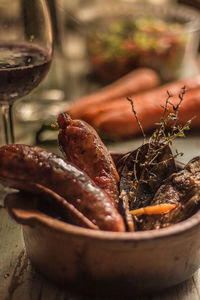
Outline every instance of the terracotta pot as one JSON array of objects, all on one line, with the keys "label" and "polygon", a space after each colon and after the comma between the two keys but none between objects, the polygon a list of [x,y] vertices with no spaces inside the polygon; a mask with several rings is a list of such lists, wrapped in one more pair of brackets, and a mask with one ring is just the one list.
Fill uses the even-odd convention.
[{"label": "terracotta pot", "polygon": [[122,233],[106,232],[86,229],[68,224],[48,216],[42,213],[36,209],[36,203],[17,197],[7,197],[5,205],[9,213],[18,223],[22,224],[25,244],[27,252],[32,261],[42,273],[52,280],[60,284],[67,286],[71,286],[84,291],[92,291],[105,292],[114,290],[117,294],[124,293],[134,294],[141,291],[146,292],[160,290],[177,284],[191,277],[200,265],[200,211],[185,221],[164,229],[130,233]]}]

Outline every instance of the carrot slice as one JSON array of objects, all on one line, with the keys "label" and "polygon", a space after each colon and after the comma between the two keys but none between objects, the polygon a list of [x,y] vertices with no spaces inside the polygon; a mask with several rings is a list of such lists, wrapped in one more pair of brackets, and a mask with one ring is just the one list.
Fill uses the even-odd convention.
[{"label": "carrot slice", "polygon": [[177,204],[157,204],[159,205],[148,206],[141,208],[129,211],[132,215],[136,215],[139,216],[144,214],[148,215],[161,214],[166,213],[170,211],[176,207],[177,207]]}]

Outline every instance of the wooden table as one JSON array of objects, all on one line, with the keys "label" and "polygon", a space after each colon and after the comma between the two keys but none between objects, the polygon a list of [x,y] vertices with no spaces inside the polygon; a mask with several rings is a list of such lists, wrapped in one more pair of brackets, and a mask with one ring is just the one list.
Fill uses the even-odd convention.
[{"label": "wooden table", "polygon": [[[3,206],[3,202],[2,200],[4,195],[1,191],[0,198],[0,278],[0,300],[24,300],[65,300],[73,300],[86,299],[81,295],[77,295],[57,286],[43,277],[34,267],[27,256],[25,251],[21,229],[20,225],[16,224],[8,215]],[[147,299],[162,300],[200,300],[200,269],[191,279],[179,285],[161,293],[154,295],[148,296],[134,297],[134,289],[132,293],[133,297],[129,299],[139,299],[143,300]],[[186,162],[193,157],[200,154],[200,138],[196,135],[185,139],[176,140],[174,147],[186,153],[182,161]],[[130,141],[125,143],[108,145],[110,149],[132,149],[141,143],[141,139],[135,139],[134,141]],[[98,297],[89,297],[88,299],[96,299],[101,300]],[[124,300],[120,296],[120,300]]]}]

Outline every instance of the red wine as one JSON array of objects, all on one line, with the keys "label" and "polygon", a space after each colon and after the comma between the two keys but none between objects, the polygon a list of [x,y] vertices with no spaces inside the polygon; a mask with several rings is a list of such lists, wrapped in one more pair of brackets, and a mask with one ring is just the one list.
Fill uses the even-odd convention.
[{"label": "red wine", "polygon": [[29,44],[4,44],[0,46],[0,103],[5,101],[10,102],[27,94],[39,84],[45,76],[49,69],[51,60],[49,55],[47,51],[40,47]]}]

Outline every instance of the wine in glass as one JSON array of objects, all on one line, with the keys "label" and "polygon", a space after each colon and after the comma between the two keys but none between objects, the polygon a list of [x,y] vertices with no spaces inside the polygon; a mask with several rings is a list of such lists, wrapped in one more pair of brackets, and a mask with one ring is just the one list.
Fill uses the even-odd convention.
[{"label": "wine in glass", "polygon": [[52,57],[52,31],[49,13],[46,2],[45,0],[0,0],[0,79],[0,104],[2,115],[2,120],[4,135],[6,144],[14,143],[14,135],[12,113],[13,102],[24,96],[32,91],[45,77],[49,69]]}]

